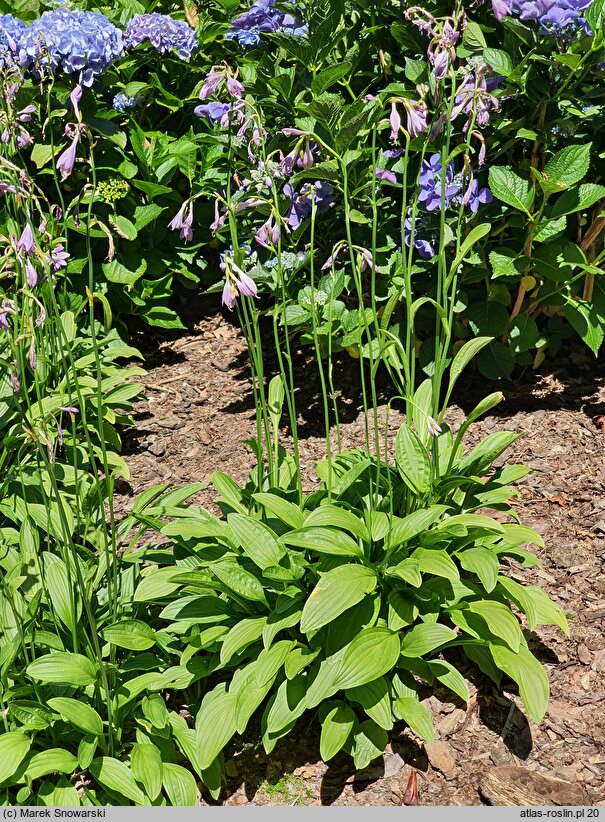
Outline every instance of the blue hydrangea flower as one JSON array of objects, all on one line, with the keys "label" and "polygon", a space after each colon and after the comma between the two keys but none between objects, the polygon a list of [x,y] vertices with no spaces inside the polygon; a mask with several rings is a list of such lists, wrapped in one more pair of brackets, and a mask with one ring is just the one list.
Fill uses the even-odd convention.
[{"label": "blue hydrangea flower", "polygon": [[236,40],[242,45],[256,46],[262,43],[262,33],[280,32],[297,36],[307,36],[308,28],[304,22],[291,15],[280,11],[274,8],[274,0],[255,0],[250,9],[232,21],[231,28],[224,37],[229,40]]},{"label": "blue hydrangea flower", "polygon": [[580,34],[591,34],[590,29],[582,14],[590,4],[591,0],[498,0],[492,1],[496,17],[500,20],[510,14],[518,16],[523,21],[535,21],[540,25],[540,34],[553,36],[559,41],[569,41]]},{"label": "blue hydrangea flower", "polygon": [[120,91],[113,99],[112,106],[114,110],[118,111],[122,111],[127,110],[133,108],[138,105],[139,100],[135,97],[129,97],[124,93]]},{"label": "blue hydrangea flower", "polygon": [[4,64],[7,59],[11,60],[17,55],[21,39],[27,27],[22,21],[9,14],[0,14],[0,65]]},{"label": "blue hydrangea flower", "polygon": [[124,34],[124,42],[127,49],[133,48],[148,40],[156,51],[163,53],[175,51],[181,59],[189,59],[198,48],[198,43],[195,30],[184,21],[176,20],[169,16],[156,13],[135,15],[127,25]]},{"label": "blue hydrangea flower", "polygon": [[[423,204],[427,211],[433,211],[441,208],[442,198],[442,166],[439,154],[433,154],[430,159],[423,161],[419,181],[420,192],[419,201]],[[448,207],[453,198],[460,193],[460,184],[455,179],[454,165],[451,161],[447,167],[445,177],[445,207]]]},{"label": "blue hydrangea flower", "polygon": [[123,56],[122,33],[101,13],[58,8],[44,13],[26,29],[20,39],[19,57],[22,65],[30,66],[35,76],[39,76],[41,70],[54,72],[60,69],[66,73],[79,75],[78,82],[86,86],[92,85],[95,77],[103,72],[116,59]]}]

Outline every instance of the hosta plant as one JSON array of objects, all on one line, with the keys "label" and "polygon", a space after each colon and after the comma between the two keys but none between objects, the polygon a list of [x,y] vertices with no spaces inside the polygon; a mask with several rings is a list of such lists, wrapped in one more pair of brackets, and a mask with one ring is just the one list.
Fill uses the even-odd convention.
[{"label": "hosta plant", "polygon": [[[323,485],[299,504],[295,491],[259,490],[252,481],[243,489],[220,472],[214,478],[225,517],[219,518],[203,509],[174,510],[168,524],[154,523],[173,542],[173,550],[153,551],[155,565],[146,569],[134,598],[162,608],[154,625],[161,643],[180,648],[180,666],[204,668],[208,688],[195,712],[197,754],[201,769],[218,768],[225,747],[236,734],[260,734],[267,753],[294,728],[304,712],[313,712],[321,725],[321,755],[326,761],[346,749],[358,769],[366,766],[385,749],[389,731],[402,719],[424,741],[433,739],[431,719],[421,700],[427,688],[441,682],[463,702],[470,698],[464,674],[469,660],[500,685],[504,676],[516,681],[528,715],[539,722],[546,711],[549,690],[546,672],[529,648],[522,621],[532,630],[542,624],[555,624],[567,633],[566,616],[540,588],[516,582],[505,573],[510,558],[529,568],[539,562],[523,545],[543,545],[539,534],[519,523],[510,501],[517,495],[511,484],[528,472],[518,464],[494,470],[494,462],[517,437],[515,433],[493,433],[468,451],[460,443],[468,424],[500,398],[493,394],[471,414],[456,436],[446,427],[422,437],[405,422],[397,434],[395,465],[355,449],[316,465]],[[142,515],[149,526],[155,520]]]}]

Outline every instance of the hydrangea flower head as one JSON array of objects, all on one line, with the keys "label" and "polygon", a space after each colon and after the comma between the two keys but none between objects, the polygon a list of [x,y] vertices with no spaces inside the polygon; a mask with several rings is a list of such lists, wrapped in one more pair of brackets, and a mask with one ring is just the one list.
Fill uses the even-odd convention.
[{"label": "hydrangea flower head", "polygon": [[149,40],[155,50],[161,53],[165,53],[175,51],[181,59],[188,60],[198,48],[198,41],[195,31],[187,22],[173,19],[172,17],[153,12],[149,14],[139,14],[134,16],[127,25],[124,34],[124,41],[126,49],[131,49]]},{"label": "hydrangea flower head", "polygon": [[113,99],[112,106],[115,111],[124,111],[136,107],[140,101],[136,97],[128,96],[124,93],[120,91]]},{"label": "hydrangea flower head", "polygon": [[569,41],[579,35],[591,33],[588,24],[581,14],[590,6],[591,0],[491,0],[495,16],[500,22],[506,15],[514,15],[525,21],[536,21],[540,27],[540,33],[546,36],[550,35],[563,42]]},{"label": "hydrangea flower head", "polygon": [[20,38],[19,47],[19,57],[22,65],[31,66],[34,76],[39,76],[40,70],[54,72],[60,69],[66,73],[79,75],[78,82],[86,86],[92,85],[95,77],[103,72],[115,59],[123,56],[122,33],[101,13],[58,8],[44,13],[27,28]]},{"label": "hydrangea flower head", "polygon": [[27,27],[22,21],[10,14],[0,14],[0,65],[4,64],[7,60],[11,60],[17,55],[21,39]]},{"label": "hydrangea flower head", "polygon": [[[427,211],[433,211],[441,208],[442,200],[442,168],[440,154],[433,154],[429,159],[423,161],[419,181],[420,192],[419,199],[423,204]],[[445,179],[445,207],[448,207],[453,198],[460,192],[460,184],[455,180],[453,163],[451,161],[446,168]]]},{"label": "hydrangea flower head", "polygon": [[224,37],[229,40],[236,40],[242,45],[256,46],[262,44],[262,33],[280,32],[297,36],[307,36],[308,28],[304,22],[291,15],[274,8],[274,0],[256,0],[249,10],[233,20],[231,28]]}]

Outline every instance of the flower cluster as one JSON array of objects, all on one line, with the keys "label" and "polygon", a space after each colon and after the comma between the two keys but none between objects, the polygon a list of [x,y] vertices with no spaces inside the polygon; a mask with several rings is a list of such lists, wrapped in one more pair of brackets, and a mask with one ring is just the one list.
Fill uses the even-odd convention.
[{"label": "flower cluster", "polygon": [[274,0],[255,0],[250,9],[232,21],[231,27],[225,36],[227,40],[237,40],[241,45],[256,46],[262,43],[262,33],[268,33],[281,32],[298,36],[307,36],[308,28],[304,22],[289,14],[280,11],[274,8]]},{"label": "flower cluster", "polygon": [[20,41],[26,29],[25,23],[10,14],[0,14],[0,66],[9,61],[14,60],[17,54]]},{"label": "flower cluster", "polygon": [[311,216],[313,199],[315,202],[318,212],[327,212],[334,203],[334,189],[327,181],[317,181],[313,184],[305,183],[298,193],[290,182],[286,183],[283,190],[285,195],[291,200],[285,219],[286,224],[293,230],[297,229],[303,221]]},{"label": "flower cluster", "polygon": [[176,20],[169,16],[156,13],[135,15],[127,25],[124,34],[124,45],[128,50],[148,41],[156,51],[163,53],[175,51],[181,59],[189,59],[198,48],[198,43],[195,31],[184,21]]},{"label": "flower cluster", "polygon": [[501,22],[507,15],[514,15],[525,21],[537,21],[540,27],[540,34],[554,36],[557,40],[568,41],[581,33],[590,34],[590,29],[582,14],[590,4],[591,0],[492,0],[492,5],[496,18]]},{"label": "flower cluster", "polygon": [[113,99],[112,106],[115,111],[124,111],[136,107],[139,103],[139,99],[133,96],[129,96],[122,92],[119,92]]},{"label": "flower cluster", "polygon": [[21,33],[19,44],[19,58],[22,65],[31,67],[35,76],[48,72],[55,73],[60,67],[65,73],[78,75],[78,82],[86,86],[92,85],[95,77],[101,73],[116,59],[123,56],[123,46],[122,33],[101,13],[58,8],[44,13]]}]

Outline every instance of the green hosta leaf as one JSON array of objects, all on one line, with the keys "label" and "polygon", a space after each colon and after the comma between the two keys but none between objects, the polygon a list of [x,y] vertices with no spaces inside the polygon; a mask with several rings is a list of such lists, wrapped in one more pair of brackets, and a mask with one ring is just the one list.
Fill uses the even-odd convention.
[{"label": "green hosta leaf", "polygon": [[433,661],[428,661],[428,666],[432,674],[464,701],[468,704],[470,697],[467,682],[455,667],[448,662],[441,660],[435,660]]},{"label": "green hosta leaf", "polygon": [[431,472],[428,454],[425,447],[419,438],[405,422],[400,428],[397,434],[395,447],[397,467],[406,485],[415,493],[419,495],[425,494],[429,488]]},{"label": "green hosta leaf", "polygon": [[300,628],[303,633],[309,633],[317,630],[330,622],[346,610],[360,601],[367,594],[374,590],[377,580],[374,571],[363,566],[352,564],[338,567],[322,575],[316,586],[305,603],[302,614]]},{"label": "green hosta leaf", "polygon": [[72,630],[81,617],[82,606],[73,579],[70,581],[65,564],[60,559],[56,558],[51,562],[45,562],[44,576],[53,610],[66,627]]},{"label": "green hosta leaf", "polygon": [[406,558],[396,565],[386,569],[385,573],[391,576],[396,576],[408,583],[414,587],[419,588],[422,584],[422,577],[420,571],[418,562],[414,559],[410,558]]},{"label": "green hosta leaf", "polygon": [[443,505],[437,505],[424,509],[419,509],[408,515],[402,518],[393,517],[393,526],[385,537],[385,545],[394,548],[406,542],[426,530],[447,510],[447,506]]},{"label": "green hosta leaf", "polygon": [[224,684],[219,686],[205,696],[196,718],[196,746],[199,753],[199,766],[203,769],[209,768],[236,731],[236,712],[237,694],[233,693],[226,693]]},{"label": "green hosta leaf", "polygon": [[386,730],[391,730],[393,726],[389,688],[387,680],[382,676],[375,680],[354,688],[347,689],[346,695],[349,700],[359,703],[369,717],[375,721],[378,725]]},{"label": "green hosta leaf", "polygon": [[360,724],[354,735],[353,745],[351,751],[356,769],[361,770],[368,766],[370,762],[382,755],[386,747],[388,740],[388,735],[386,731],[371,720],[367,720]]},{"label": "green hosta leaf", "polygon": [[102,736],[104,732],[103,723],[102,719],[95,709],[89,705],[75,699],[64,697],[57,697],[47,700],[47,705],[53,710],[60,714],[63,720],[69,722],[87,734],[94,736]]},{"label": "green hosta leaf", "polygon": [[347,530],[356,537],[364,540],[368,540],[369,536],[364,522],[355,514],[341,507],[333,505],[322,505],[306,515],[305,526],[329,526],[334,528]]},{"label": "green hosta leaf", "polygon": [[287,533],[281,537],[281,541],[287,545],[336,556],[363,557],[363,550],[348,534],[332,528],[315,526],[311,526]]},{"label": "green hosta leaf", "polygon": [[91,774],[101,785],[126,797],[138,805],[146,804],[145,796],[138,786],[130,769],[125,763],[111,757],[104,756],[94,759],[91,763],[89,769]]},{"label": "green hosta leaf", "polygon": [[60,773],[69,774],[75,771],[78,765],[78,760],[73,754],[61,748],[53,748],[41,752],[34,755],[28,763],[27,768],[24,775],[29,779],[34,780],[52,773]]},{"label": "green hosta leaf", "polygon": [[290,680],[282,682],[274,696],[269,703],[265,712],[264,719],[267,734],[276,734],[293,724],[304,712],[307,706],[305,696],[307,692],[307,678],[305,674],[301,674]]},{"label": "green hosta leaf", "polygon": [[259,568],[264,569],[270,566],[278,566],[286,551],[278,541],[273,531],[264,524],[244,515],[233,513],[228,516],[228,522],[236,542],[244,552]]},{"label": "green hosta leaf", "polygon": [[196,806],[198,793],[196,781],[192,773],[183,767],[166,761],[163,765],[163,784],[170,802],[173,807],[189,806]]},{"label": "green hosta leaf", "polygon": [[568,187],[577,183],[586,175],[590,161],[591,144],[583,145],[574,145],[564,148],[555,154],[547,163],[542,173],[543,178],[558,189],[562,187]]},{"label": "green hosta leaf", "polygon": [[389,609],[388,612],[388,627],[392,630],[397,631],[414,623],[418,615],[418,607],[406,597],[396,591],[391,591],[388,596]]},{"label": "green hosta leaf", "polygon": [[79,743],[77,756],[79,765],[82,769],[87,770],[91,763],[98,746],[98,739],[95,737],[86,736],[81,738]]},{"label": "green hosta leaf", "polygon": [[464,238],[461,247],[452,264],[450,270],[450,278],[454,275],[458,267],[471,250],[476,243],[490,232],[491,228],[490,224],[485,223],[475,226]]},{"label": "green hosta leaf", "polygon": [[267,621],[267,617],[258,617],[260,618],[245,619],[233,626],[224,638],[221,646],[220,659],[222,665],[226,665],[233,656],[241,651],[248,645],[260,638]]},{"label": "green hosta leaf", "polygon": [[490,548],[484,547],[471,547],[458,554],[458,559],[461,565],[466,571],[476,574],[485,589],[489,594],[496,586],[499,570],[499,563],[498,556]]},{"label": "green hosta leaf", "polygon": [[155,634],[152,628],[147,624],[139,620],[124,620],[107,627],[103,631],[103,636],[106,641],[114,645],[131,650],[138,651],[146,650],[152,647],[155,643]]},{"label": "green hosta leaf", "polygon": [[276,675],[283,665],[290,652],[295,644],[295,640],[282,640],[271,647],[262,651],[259,655],[256,664],[255,679],[257,686],[262,687],[274,679]]},{"label": "green hosta leaf", "polygon": [[0,784],[13,776],[29,751],[31,744],[30,738],[21,732],[7,732],[0,735]]},{"label": "green hosta leaf", "polygon": [[134,601],[142,602],[149,601],[155,601],[162,599],[176,591],[179,586],[179,583],[172,582],[172,578],[177,576],[182,572],[182,568],[174,567],[164,567],[160,568],[153,568],[143,576],[134,593]]},{"label": "green hosta leaf", "polygon": [[219,580],[241,597],[254,601],[266,603],[265,593],[261,582],[252,574],[241,567],[237,561],[225,559],[213,563],[209,567]]},{"label": "green hosta leaf", "polygon": [[67,652],[53,652],[35,659],[26,669],[28,675],[43,682],[62,683],[74,686],[83,686],[90,685],[96,682],[98,674],[98,667],[87,658],[79,654]]},{"label": "green hosta leaf", "polygon": [[541,722],[547,710],[549,695],[549,686],[548,677],[543,667],[535,657],[523,646],[518,653],[513,652],[505,644],[490,643],[489,648],[495,664],[499,669],[516,682],[527,713],[536,722]]},{"label": "green hosta leaf", "polygon": [[457,638],[457,634],[452,630],[446,626],[437,623],[433,624],[423,623],[416,626],[404,635],[401,648],[401,654],[406,657],[419,657],[432,651],[450,641]]},{"label": "green hosta leaf", "polygon": [[530,209],[534,199],[534,189],[529,180],[519,175],[510,168],[492,166],[489,171],[489,187],[496,198],[518,210],[530,215]]},{"label": "green hosta leaf", "polygon": [[491,342],[491,337],[477,337],[466,342],[455,355],[450,367],[448,391],[447,395],[448,399],[459,377],[471,360],[487,345]]},{"label": "green hosta leaf", "polygon": [[322,760],[327,761],[336,755],[345,745],[350,736],[356,721],[355,714],[349,705],[343,702],[339,702],[336,706],[331,709],[324,719],[322,725],[320,741],[320,753]]},{"label": "green hosta leaf", "polygon": [[[11,718],[16,720],[24,726],[23,730],[43,730],[51,724],[53,720],[53,715],[46,705],[41,705],[34,701],[13,699],[10,703],[9,708],[9,714]],[[37,640],[40,634],[37,633]]]},{"label": "green hosta leaf", "polygon": [[569,637],[569,627],[563,609],[550,599],[544,590],[536,586],[525,586],[505,576],[499,576],[498,581],[506,596],[510,598],[520,610],[526,614],[529,627],[533,631],[537,625],[546,624],[552,624],[558,626]]},{"label": "green hosta leaf", "polygon": [[385,627],[371,627],[361,631],[347,647],[343,655],[337,681],[339,689],[354,688],[363,685],[376,679],[391,670],[397,662],[400,652],[400,640],[398,635]]},{"label": "green hosta leaf", "polygon": [[441,549],[430,549],[418,548],[411,554],[411,559],[418,563],[419,570],[423,573],[428,573],[449,579],[459,579],[460,575],[457,567],[446,551]]},{"label": "green hosta leaf", "polygon": [[[458,469],[468,475],[477,475],[481,476],[492,466],[493,462],[513,444],[517,440],[520,434],[512,432],[495,432],[486,437],[476,446],[469,452],[459,464]],[[499,524],[492,520],[492,523]],[[503,526],[499,526],[504,530]]]},{"label": "green hosta leaf", "polygon": [[469,603],[469,610],[483,618],[492,634],[504,640],[514,652],[518,652],[520,647],[522,635],[518,621],[507,606],[494,600],[481,600]]},{"label": "green hosta leaf", "polygon": [[398,697],[394,703],[394,710],[397,716],[406,722],[415,734],[427,742],[432,742],[434,739],[434,732],[432,720],[428,711],[417,699],[409,697]]},{"label": "green hosta leaf", "polygon": [[252,496],[258,502],[268,511],[274,516],[292,528],[297,529],[302,527],[305,521],[305,515],[298,506],[272,493],[266,493],[256,493]]},{"label": "green hosta leaf", "polygon": [[161,792],[163,776],[163,767],[161,754],[158,748],[153,744],[147,744],[135,743],[131,750],[130,761],[132,773],[134,777],[143,787],[147,795],[151,800],[155,800]]},{"label": "green hosta leaf", "polygon": [[289,654],[285,662],[284,668],[287,679],[293,679],[319,655],[320,649],[315,650],[305,647],[299,647],[293,649]]}]

